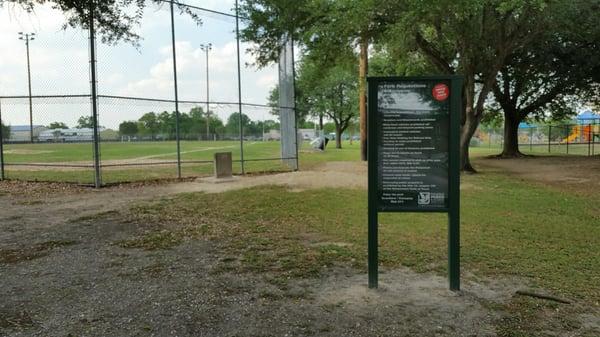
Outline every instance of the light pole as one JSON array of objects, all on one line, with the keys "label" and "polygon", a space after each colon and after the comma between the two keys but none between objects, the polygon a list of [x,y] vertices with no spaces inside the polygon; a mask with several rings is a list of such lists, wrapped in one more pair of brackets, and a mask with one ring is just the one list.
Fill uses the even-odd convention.
[{"label": "light pole", "polygon": [[30,140],[33,144],[33,128],[32,105],[32,99],[31,78],[30,57],[29,46],[29,42],[35,39],[35,33],[28,33],[18,32],[19,40],[25,41],[26,48],[27,62],[28,83],[29,101],[30,126]]},{"label": "light pole", "polygon": [[206,136],[207,140],[210,140],[210,122],[209,99],[209,52],[212,48],[212,43],[207,43],[209,44],[201,44],[200,46],[201,50],[205,52],[206,56],[206,125]]}]

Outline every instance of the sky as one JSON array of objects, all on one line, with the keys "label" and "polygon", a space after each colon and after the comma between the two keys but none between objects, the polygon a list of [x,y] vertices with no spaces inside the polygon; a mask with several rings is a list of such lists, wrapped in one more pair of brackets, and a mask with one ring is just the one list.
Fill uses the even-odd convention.
[{"label": "sky", "polygon": [[[27,71],[25,42],[18,39],[18,32],[36,32],[36,39],[30,42],[32,95],[65,95],[90,94],[89,65],[89,50],[87,32],[79,29],[63,29],[64,15],[48,6],[38,6],[34,13],[26,13],[11,4],[0,9],[0,96],[27,95]],[[153,6],[146,9],[141,25],[135,31],[142,36],[140,48],[124,43],[113,46],[104,45],[98,39],[97,48],[98,87],[100,95],[130,96],[148,98],[174,99],[172,54],[169,5]],[[203,22],[199,27],[188,15],[177,13],[175,26],[179,92],[179,100],[206,101],[206,54],[199,48],[202,43],[213,43],[213,49],[209,52],[210,100],[216,102],[237,102],[237,66],[235,32],[235,19],[198,12]],[[269,92],[278,81],[277,66],[273,65],[260,70],[251,65],[255,59],[245,50],[251,46],[242,42],[242,100],[247,103],[266,104]],[[74,128],[79,116],[90,114],[89,98],[34,99],[34,124],[45,125],[59,120]],[[123,120],[135,120],[147,112],[175,111],[174,104],[101,98],[99,110],[100,125],[115,129]],[[12,125],[29,124],[28,103],[26,99],[3,99],[0,103],[3,122]],[[234,0],[187,0],[186,3],[233,14]],[[255,120],[274,119],[267,108],[255,108],[245,107],[243,112]],[[236,105],[216,104],[210,107],[224,120],[238,109]],[[179,111],[187,113],[195,104],[182,104]]]}]

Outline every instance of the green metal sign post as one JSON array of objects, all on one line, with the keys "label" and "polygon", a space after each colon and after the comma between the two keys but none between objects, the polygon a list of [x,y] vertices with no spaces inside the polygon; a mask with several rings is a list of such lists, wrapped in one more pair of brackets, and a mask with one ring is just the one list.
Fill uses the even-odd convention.
[{"label": "green metal sign post", "polygon": [[378,213],[383,212],[442,212],[448,214],[448,258],[449,288],[454,291],[460,290],[460,145],[460,119],[462,96],[462,78],[458,76],[435,76],[431,77],[368,77],[368,262],[369,288],[378,288]]}]

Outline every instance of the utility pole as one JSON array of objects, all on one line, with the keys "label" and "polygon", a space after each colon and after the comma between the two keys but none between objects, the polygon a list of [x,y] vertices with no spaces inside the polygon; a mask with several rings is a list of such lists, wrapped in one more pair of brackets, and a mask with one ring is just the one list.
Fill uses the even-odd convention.
[{"label": "utility pole", "polygon": [[205,53],[206,55],[206,124],[206,137],[207,141],[210,140],[210,125],[209,96],[209,52],[212,48],[212,43],[207,43],[209,44],[201,44],[200,47]]},{"label": "utility pole", "polygon": [[35,40],[35,33],[28,33],[18,32],[19,40],[25,41],[26,48],[27,64],[28,82],[29,104],[30,126],[30,140],[32,144],[34,140],[33,137],[33,128],[32,105],[32,97],[31,80],[31,76],[30,57],[29,42]]}]

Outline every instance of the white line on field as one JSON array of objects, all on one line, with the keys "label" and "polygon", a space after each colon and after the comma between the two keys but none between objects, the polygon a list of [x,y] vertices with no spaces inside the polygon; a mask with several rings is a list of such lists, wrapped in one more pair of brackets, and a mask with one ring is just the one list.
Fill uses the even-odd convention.
[{"label": "white line on field", "polygon": [[[227,146],[215,147],[210,147],[193,150],[183,151],[179,152],[182,154],[201,152],[215,150],[233,148],[234,148],[238,145],[231,145]],[[146,160],[148,159],[164,157],[164,156],[177,155],[177,152],[174,152],[170,153],[161,154],[146,156],[133,158],[128,160]],[[257,143],[255,142],[251,142],[253,143],[244,143],[247,145],[253,145]]]}]

